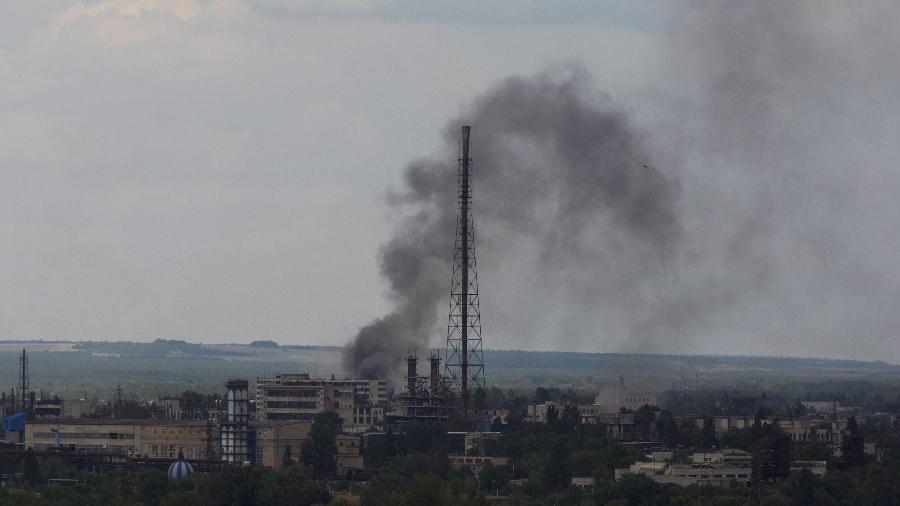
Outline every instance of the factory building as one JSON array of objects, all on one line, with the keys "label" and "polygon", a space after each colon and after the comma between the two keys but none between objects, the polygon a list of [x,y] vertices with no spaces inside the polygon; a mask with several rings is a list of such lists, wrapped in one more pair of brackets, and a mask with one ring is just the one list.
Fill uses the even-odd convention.
[{"label": "factory building", "polygon": [[417,357],[410,355],[407,359],[407,386],[406,390],[397,395],[385,415],[385,423],[391,425],[400,425],[411,422],[441,423],[447,421],[449,416],[449,387],[445,379],[440,374],[440,358],[435,354],[429,359],[430,365],[430,376],[418,376],[417,371]]},{"label": "factory building", "polygon": [[302,420],[312,420],[316,414],[325,411],[334,411],[343,419],[345,431],[361,432],[383,421],[384,408],[388,401],[388,384],[387,380],[313,379],[307,374],[280,374],[270,378],[257,378],[256,397],[257,419],[269,421]]},{"label": "factory building", "polygon": [[[170,420],[58,419],[51,421],[43,420],[25,423],[25,446],[40,451],[58,448],[63,451],[91,454],[109,454],[135,458],[172,460],[181,455],[189,461],[212,459],[219,450],[214,426],[205,421],[187,420]],[[286,450],[290,445],[292,454],[299,455],[301,446],[308,437],[312,425],[310,421],[271,422],[265,421],[249,421],[246,427],[246,453],[239,455],[235,453],[239,447],[231,448],[230,462],[250,462],[277,469],[281,467]]]},{"label": "factory building", "polygon": [[248,440],[252,446],[248,449],[252,454],[248,456],[247,461],[259,464],[269,468],[279,469],[283,463],[283,459],[289,445],[292,455],[299,455],[302,443],[308,438],[312,425],[312,421],[267,421],[253,420],[248,423]]},{"label": "factory building", "polygon": [[232,379],[226,383],[227,391],[225,401],[226,405],[225,418],[221,426],[221,436],[222,460],[231,463],[241,463],[249,461],[251,457],[248,448],[255,446],[248,441],[249,413],[248,383],[247,379]]},{"label": "factory building", "polygon": [[57,419],[28,422],[25,427],[25,446],[40,451],[57,448],[74,452],[108,454],[155,459],[175,459],[181,452],[187,459],[207,459],[213,436],[210,425],[200,421],[179,422],[149,419],[143,420],[84,419]]},{"label": "factory building", "polygon": [[612,414],[618,413],[623,409],[634,411],[645,405],[655,406],[657,402],[656,394],[647,392],[633,390],[626,387],[624,378],[620,377],[618,383],[613,385],[602,387],[595,399],[594,405],[597,413]]}]

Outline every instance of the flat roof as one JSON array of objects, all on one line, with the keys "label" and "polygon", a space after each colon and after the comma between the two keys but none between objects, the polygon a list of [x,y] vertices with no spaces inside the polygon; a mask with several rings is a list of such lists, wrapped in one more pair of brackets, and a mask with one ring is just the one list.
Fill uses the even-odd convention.
[{"label": "flat roof", "polygon": [[154,419],[120,419],[98,418],[53,418],[26,422],[26,425],[141,425],[184,426],[206,426],[208,421],[202,420],[176,420]]}]

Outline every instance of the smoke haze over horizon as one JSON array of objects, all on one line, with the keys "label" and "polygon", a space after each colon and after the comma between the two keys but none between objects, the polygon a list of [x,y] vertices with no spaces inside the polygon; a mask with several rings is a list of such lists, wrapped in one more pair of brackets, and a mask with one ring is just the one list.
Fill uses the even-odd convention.
[{"label": "smoke haze over horizon", "polygon": [[[878,112],[878,104],[900,104],[900,93],[890,84],[894,66],[878,79],[884,47],[899,47],[897,31],[872,31],[875,16],[855,20],[852,9],[837,4],[760,2],[710,5],[685,17],[672,39],[672,77],[699,85],[683,95],[653,96],[639,114],[653,119],[640,125],[613,99],[600,93],[584,69],[565,65],[533,76],[509,78],[476,99],[471,110],[444,128],[447,147],[438,161],[416,162],[406,169],[406,190],[399,202],[416,220],[403,222],[382,252],[382,268],[397,304],[393,313],[363,328],[345,354],[346,365],[357,374],[386,375],[409,349],[441,346],[439,308],[445,310],[455,203],[454,126],[473,124],[474,212],[478,229],[485,343],[497,335],[527,343],[579,343],[578,349],[656,352],[691,348],[729,354],[736,339],[750,343],[750,353],[822,345],[852,355],[861,342],[875,347],[891,338],[900,321],[890,307],[900,294],[898,269],[879,272],[880,256],[891,257],[880,230],[896,230],[900,221],[868,205],[864,196],[890,197],[886,187],[865,187],[875,181],[897,190],[895,136],[900,116],[896,108]],[[857,76],[844,73],[853,67],[865,70]]]},{"label": "smoke haze over horizon", "polygon": [[900,5],[886,1],[734,1],[562,2],[557,8],[492,0],[461,6],[451,2],[230,0],[153,2],[34,0],[0,7],[0,173],[1,339],[182,339],[212,343],[273,339],[286,344],[345,344],[362,329],[360,345],[347,352],[349,369],[385,375],[408,349],[444,346],[455,218],[456,137],[460,123],[473,125],[474,211],[485,348],[509,349],[816,356],[900,361],[900,315],[893,307],[900,298],[900,142]]}]

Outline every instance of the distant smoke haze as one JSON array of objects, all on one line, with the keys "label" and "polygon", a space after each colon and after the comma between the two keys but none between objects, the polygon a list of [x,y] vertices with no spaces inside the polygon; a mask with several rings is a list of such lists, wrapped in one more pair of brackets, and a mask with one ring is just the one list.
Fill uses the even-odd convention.
[{"label": "distant smoke haze", "polygon": [[896,358],[895,335],[900,327],[900,313],[894,307],[900,298],[900,227],[898,153],[900,91],[897,87],[900,6],[876,1],[863,7],[835,2],[761,2],[690,3],[668,42],[664,75],[671,77],[641,103],[625,106],[597,90],[590,76],[577,66],[557,66],[539,75],[506,79],[475,100],[469,111],[445,126],[446,150],[406,168],[405,187],[391,196],[390,203],[402,217],[380,256],[395,310],[362,328],[345,351],[345,365],[357,376],[389,376],[408,350],[444,345],[455,215],[456,153],[458,125],[473,124],[474,202],[486,347],[494,334],[528,348],[627,351],[734,353],[861,357],[880,349]]},{"label": "distant smoke haze", "polygon": [[[477,240],[491,266],[521,260],[515,245],[535,246],[534,269],[590,268],[593,280],[629,297],[637,297],[635,290],[652,278],[671,253],[681,231],[673,210],[678,188],[651,164],[642,136],[635,131],[626,113],[606,96],[594,93],[589,77],[578,67],[566,67],[532,77],[510,77],[477,99],[466,118],[452,121],[445,129],[447,150],[438,157],[414,162],[405,171],[406,188],[390,198],[397,211],[406,215],[381,253],[381,266],[396,304],[394,312],[363,327],[345,353],[347,365],[357,376],[384,376],[390,373],[405,353],[437,344],[439,307],[447,306],[451,255],[456,219],[456,152],[459,124],[472,124],[473,187]],[[597,269],[598,263],[607,264],[611,269]],[[501,276],[489,272],[487,280]]]}]

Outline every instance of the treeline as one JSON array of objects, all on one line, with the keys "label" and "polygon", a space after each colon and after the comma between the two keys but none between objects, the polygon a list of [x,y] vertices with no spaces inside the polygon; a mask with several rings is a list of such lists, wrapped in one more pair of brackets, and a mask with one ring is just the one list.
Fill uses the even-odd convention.
[{"label": "treeline", "polygon": [[309,471],[298,465],[279,471],[265,470],[257,466],[227,466],[214,473],[194,475],[185,480],[169,480],[165,472],[158,470],[147,470],[139,472],[118,471],[102,474],[69,474],[73,479],[84,480],[83,484],[49,485],[38,482],[31,486],[0,488],[0,505],[5,506],[84,506],[107,505],[189,506],[212,505],[270,505],[277,506],[327,504],[336,505],[345,503],[335,501],[324,485],[313,480]]}]

